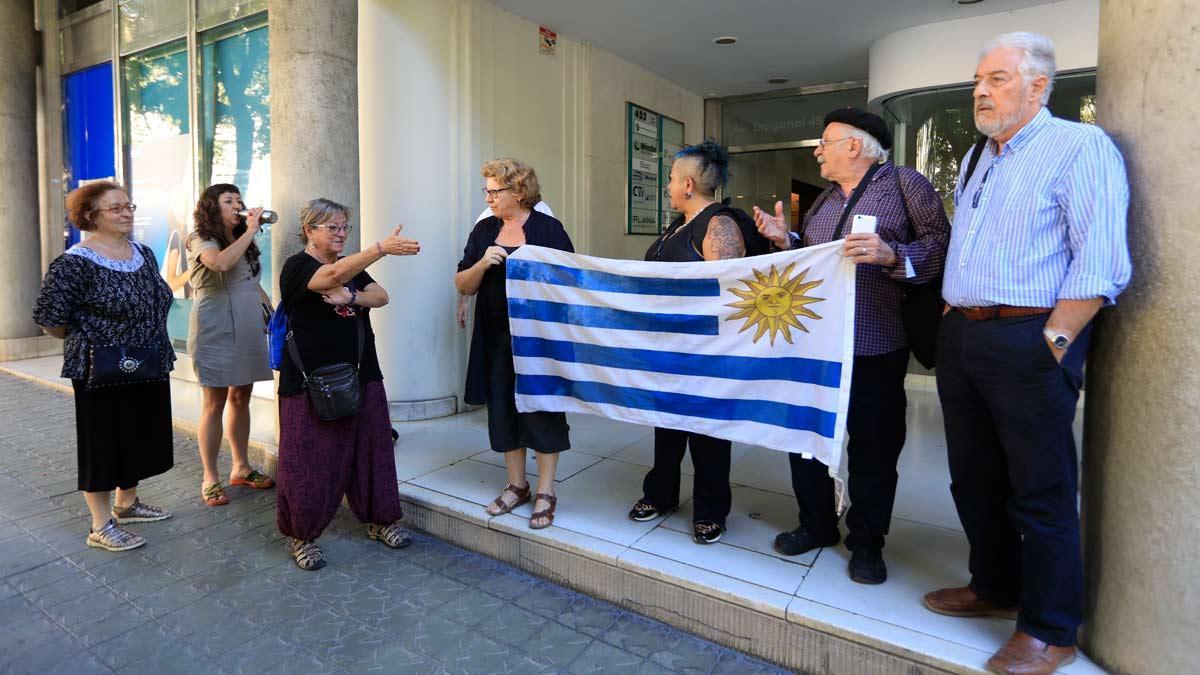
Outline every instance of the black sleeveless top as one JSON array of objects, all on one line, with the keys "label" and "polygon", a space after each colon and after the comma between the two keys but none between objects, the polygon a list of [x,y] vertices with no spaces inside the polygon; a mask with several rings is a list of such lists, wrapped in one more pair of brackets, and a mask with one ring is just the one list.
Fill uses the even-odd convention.
[{"label": "black sleeveless top", "polygon": [[648,261],[679,262],[692,262],[704,260],[701,248],[710,220],[717,215],[725,215],[731,218],[739,228],[742,236],[746,256],[753,256],[769,252],[769,244],[756,229],[753,219],[743,212],[720,202],[715,202],[696,214],[694,218],[685,224],[683,214],[678,215],[666,230],[648,249],[644,259]]}]

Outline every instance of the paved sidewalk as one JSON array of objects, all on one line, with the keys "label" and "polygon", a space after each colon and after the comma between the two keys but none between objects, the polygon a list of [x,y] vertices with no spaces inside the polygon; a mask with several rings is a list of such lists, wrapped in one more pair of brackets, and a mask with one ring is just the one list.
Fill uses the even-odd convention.
[{"label": "paved sidewalk", "polygon": [[294,568],[274,524],[274,492],[230,488],[231,505],[211,510],[199,502],[200,468],[194,440],[176,435],[176,468],[144,483],[138,493],[144,500],[175,512],[169,521],[129,526],[149,539],[140,550],[116,554],[86,547],[87,512],[76,486],[73,405],[68,395],[0,374],[0,617],[0,672],[72,673],[316,673],[339,672],[431,673],[778,673],[777,668],[432,538],[418,535],[410,548],[395,552],[365,538],[363,529],[344,508],[321,541],[329,566],[311,574]]}]

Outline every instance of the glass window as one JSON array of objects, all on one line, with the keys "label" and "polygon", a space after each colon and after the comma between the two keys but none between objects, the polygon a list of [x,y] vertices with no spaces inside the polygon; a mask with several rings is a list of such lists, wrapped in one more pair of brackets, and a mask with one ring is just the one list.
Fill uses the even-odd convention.
[{"label": "glass window", "polygon": [[[268,59],[268,31],[263,17],[248,24],[238,24],[202,34],[199,63],[201,77],[201,101],[199,118],[201,186],[217,183],[232,183],[239,187],[247,206],[267,205],[270,198],[270,133]],[[261,232],[255,240],[262,253],[262,284],[269,293],[271,283],[270,232]]]},{"label": "glass window", "polygon": [[[66,75],[62,80],[64,175],[65,190],[71,191],[90,181],[111,180],[115,177],[115,149],[113,107],[113,72],[111,62]],[[80,240],[80,231],[68,220],[65,231],[65,246],[70,247]]]},{"label": "glass window", "polygon": [[74,21],[62,27],[59,34],[60,44],[61,67],[63,72],[68,73],[111,60],[113,39],[112,20],[110,13],[100,12]]},{"label": "glass window", "polygon": [[123,54],[185,36],[187,32],[187,0],[120,0],[119,9],[119,29],[121,49]]},{"label": "glass window", "polygon": [[135,237],[154,251],[164,277],[177,296],[168,319],[168,332],[177,349],[186,348],[187,321],[191,300],[187,297],[184,240],[190,228],[191,214],[194,208],[191,142],[189,126],[188,69],[186,43],[182,40],[125,58],[122,63],[122,79],[125,167],[131,197],[138,205],[134,226]]},{"label": "glass window", "polygon": [[64,16],[88,7],[94,5],[98,4],[104,0],[60,0],[60,10],[59,15]]},{"label": "glass window", "polygon": [[267,0],[197,0],[197,27],[202,30],[229,21],[249,16],[267,9]]},{"label": "glass window", "polygon": [[749,146],[819,139],[824,129],[823,120],[828,112],[838,107],[853,106],[867,109],[866,88],[854,88],[828,92],[777,98],[726,103],[723,107],[721,119],[721,141],[727,147]]},{"label": "glass window", "polygon": [[[886,119],[893,124],[897,143],[896,162],[915,168],[927,177],[942,197],[948,216],[954,217],[953,192],[957,180],[960,162],[980,134],[974,127],[971,87],[966,86],[908,94],[888,101],[884,105]],[[1050,111],[1058,118],[1095,124],[1095,73],[1057,77],[1049,105]],[[910,153],[900,148],[912,148]]]}]

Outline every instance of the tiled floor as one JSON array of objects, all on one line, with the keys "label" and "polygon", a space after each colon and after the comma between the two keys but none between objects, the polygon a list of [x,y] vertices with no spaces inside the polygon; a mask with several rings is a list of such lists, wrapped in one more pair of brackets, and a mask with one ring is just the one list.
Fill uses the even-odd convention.
[{"label": "tiled floor", "polygon": [[[507,481],[500,456],[487,449],[486,410],[441,419],[401,424],[395,459],[402,494],[413,501],[483,525],[564,548],[606,562],[623,565],[678,584],[849,637],[863,636],[968,668],[979,668],[1012,631],[1013,623],[990,619],[953,619],[924,610],[919,599],[928,590],[967,582],[967,546],[950,496],[940,407],[930,378],[912,377],[908,384],[908,439],[899,465],[900,481],[886,553],[889,581],[874,588],[851,583],[845,573],[848,554],[841,546],[788,559],[770,548],[775,533],[795,526],[796,511],[786,456],[775,451],[735,443],[731,476],[735,494],[727,532],[720,544],[704,547],[690,540],[690,480],[684,477],[681,509],[669,518],[637,524],[624,516],[641,492],[641,482],[652,457],[652,429],[591,416],[570,416],[572,449],[562,454],[557,475],[558,515],[553,528],[535,532],[527,528],[531,504],[493,520],[482,511]],[[1102,672],[1083,657],[1061,672],[1071,674]],[[255,426],[273,426],[273,412],[255,409]],[[33,368],[34,361],[5,364],[9,368]],[[532,458],[526,466],[532,481],[537,470]],[[690,458],[684,458],[683,473],[691,475]]]},{"label": "tiled floor", "polygon": [[[344,673],[781,673],[772,666],[535,577],[496,561],[420,535],[409,549],[391,551],[365,537],[345,508],[320,540],[331,564],[317,573],[295,569],[275,528],[275,492],[230,488],[231,505],[209,510],[198,501],[200,470],[194,441],[177,435],[174,470],[143,482],[139,496],[175,512],[169,521],[129,526],[149,539],[144,547],[118,555],[85,546],[86,509],[76,488],[73,413],[69,395],[0,374],[0,417],[5,420],[0,446],[0,673]],[[491,465],[471,460],[466,464],[488,469]]]}]

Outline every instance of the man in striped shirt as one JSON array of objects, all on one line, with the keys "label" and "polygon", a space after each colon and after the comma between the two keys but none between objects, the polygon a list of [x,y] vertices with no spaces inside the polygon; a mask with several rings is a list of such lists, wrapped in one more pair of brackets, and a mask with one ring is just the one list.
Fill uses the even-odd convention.
[{"label": "man in striped shirt", "polygon": [[1126,242],[1127,181],[1122,157],[1106,134],[1097,127],[1055,119],[1046,108],[1055,72],[1053,43],[1031,32],[1001,35],[986,46],[975,73],[974,106],[976,127],[990,139],[981,148],[974,171],[961,173],[943,287],[947,308],[939,338],[936,375],[945,421],[952,494],[970,546],[970,585],[930,592],[923,601],[931,611],[956,616],[1000,616],[1018,619],[1015,634],[987,663],[995,673],[1049,673],[1074,659],[1077,628],[1082,621],[1084,592],[1077,497],[1077,461],[1072,426],[1090,335],[1090,322],[1100,307],[1113,304],[1132,273]]}]

